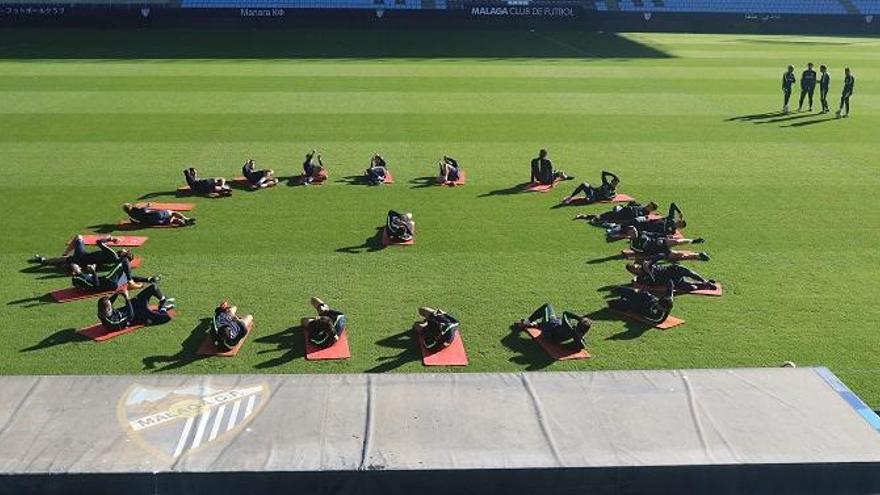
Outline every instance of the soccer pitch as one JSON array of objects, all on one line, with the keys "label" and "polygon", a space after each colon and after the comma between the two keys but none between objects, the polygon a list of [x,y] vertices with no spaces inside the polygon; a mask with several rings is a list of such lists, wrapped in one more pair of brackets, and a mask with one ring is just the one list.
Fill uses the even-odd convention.
[{"label": "soccer pitch", "polygon": [[[439,306],[458,316],[471,363],[466,371],[573,370],[775,366],[784,361],[828,366],[870,404],[880,405],[877,352],[880,220],[876,212],[880,124],[880,40],[826,37],[477,31],[109,30],[0,30],[0,157],[4,239],[0,251],[3,334],[0,368],[4,374],[197,373],[425,371],[409,330],[419,305]],[[680,296],[672,313],[688,322],[665,332],[601,316],[588,337],[592,360],[551,364],[528,336],[511,333],[510,324],[544,302],[585,314],[602,309],[606,286],[628,282],[623,261],[600,261],[626,246],[606,243],[601,230],[570,219],[577,213],[603,211],[604,206],[551,208],[581,180],[595,182],[604,168],[623,178],[618,190],[644,201],[677,202],[686,213],[688,237],[704,237],[711,262],[687,264],[726,287],[722,299]],[[319,148],[332,175],[328,185],[236,192],[230,199],[197,199],[194,228],[147,230],[140,275],[163,274],[162,288],[178,301],[176,320],[101,344],[76,340],[74,330],[96,322],[94,299],[67,304],[43,303],[40,296],[71,283],[63,274],[29,270],[24,260],[33,254],[58,255],[71,235],[111,226],[123,216],[119,205],[153,192],[157,201],[172,201],[184,167],[195,166],[206,176],[236,177],[247,157],[285,177],[300,172],[303,153]],[[730,120],[780,109],[782,70],[791,62],[798,74],[809,61],[830,66],[832,111],[837,109],[845,64],[857,78],[850,119],[833,120],[833,114]],[[307,298],[317,294],[348,314],[352,358],[346,362],[305,362],[301,336],[290,329],[312,312]],[[195,359],[212,308],[224,298],[255,316],[255,330],[236,359]],[[547,194],[519,193],[512,187],[528,180],[528,162],[542,146],[549,149],[556,166],[577,177]],[[416,246],[373,250],[370,241],[388,209],[413,212],[418,226]],[[386,156],[397,183],[373,189],[343,182],[344,177],[360,174],[374,150]],[[467,172],[469,184],[458,188],[422,187],[443,154],[455,156]]]}]

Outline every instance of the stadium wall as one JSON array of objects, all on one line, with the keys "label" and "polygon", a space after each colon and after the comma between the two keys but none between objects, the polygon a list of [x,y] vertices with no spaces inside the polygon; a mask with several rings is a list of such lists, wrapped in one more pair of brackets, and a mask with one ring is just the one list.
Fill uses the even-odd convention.
[{"label": "stadium wall", "polygon": [[277,26],[411,28],[564,28],[597,31],[639,31],[831,34],[874,35],[880,33],[880,16],[875,23],[872,15],[846,14],[806,15],[802,14],[718,13],[667,12],[659,11],[617,11],[597,10],[592,3],[576,2],[564,0],[453,1],[439,0],[145,0],[135,1],[91,0],[62,3],[45,3],[40,0],[8,2],[0,1],[0,26],[37,26],[41,25],[142,27],[205,26]]},{"label": "stadium wall", "polygon": [[595,372],[240,375],[0,376],[0,446],[0,494],[41,495],[121,494],[134,495],[322,493],[380,495],[484,494],[527,495],[551,491],[555,495],[648,493],[777,494],[847,494],[880,493],[880,418],[827,368],[748,368],[740,369],[607,371]]}]

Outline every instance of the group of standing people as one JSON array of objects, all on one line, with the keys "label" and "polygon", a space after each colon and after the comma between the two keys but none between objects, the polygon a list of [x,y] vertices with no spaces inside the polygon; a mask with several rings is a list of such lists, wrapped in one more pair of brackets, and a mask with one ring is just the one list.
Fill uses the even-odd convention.
[{"label": "group of standing people", "polygon": [[[821,113],[828,113],[830,109],[828,102],[828,95],[831,84],[831,77],[825,64],[820,65],[818,75],[814,68],[812,61],[801,74],[800,85],[800,94],[797,112],[802,112],[806,98],[808,105],[808,111],[812,112],[816,87],[818,83],[821,108]],[[844,70],[843,88],[841,95],[839,108],[836,113],[836,117],[848,117],[850,110],[850,99],[854,92],[855,78],[848,66]],[[782,112],[790,113],[790,102],[793,86],[797,81],[794,66],[789,65],[782,77],[783,105]]]}]

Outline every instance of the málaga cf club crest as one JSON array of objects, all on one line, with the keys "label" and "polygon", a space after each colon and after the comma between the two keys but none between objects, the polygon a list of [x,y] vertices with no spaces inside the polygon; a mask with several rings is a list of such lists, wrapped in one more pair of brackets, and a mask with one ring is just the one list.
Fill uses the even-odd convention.
[{"label": "m\u00e1laga cf club crest", "polygon": [[228,441],[248,425],[264,406],[269,397],[269,385],[264,383],[252,385],[240,385],[233,387],[215,387],[208,385],[198,385],[162,388],[134,385],[126,392],[119,403],[118,414],[120,422],[127,433],[147,449],[161,456],[174,459],[208,445]]}]

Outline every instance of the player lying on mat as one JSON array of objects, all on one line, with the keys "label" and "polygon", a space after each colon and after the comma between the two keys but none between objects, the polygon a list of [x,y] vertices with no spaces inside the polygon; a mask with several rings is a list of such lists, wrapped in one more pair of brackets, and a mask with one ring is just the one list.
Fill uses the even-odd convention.
[{"label": "player lying on mat", "polygon": [[365,170],[364,174],[368,183],[372,185],[378,185],[384,183],[388,171],[387,163],[382,156],[375,152],[371,157],[369,167]]},{"label": "player lying on mat", "polygon": [[70,265],[70,269],[72,273],[72,285],[81,289],[97,291],[112,291],[124,286],[128,289],[137,289],[141,288],[145,282],[154,283],[158,280],[155,276],[147,278],[133,275],[129,260],[123,257],[105,274],[101,274],[97,273],[96,266],[92,265],[81,266],[75,263]]},{"label": "player lying on mat", "polygon": [[220,349],[227,351],[233,349],[247,334],[253,320],[253,315],[246,315],[242,317],[237,316],[237,306],[230,306],[228,302],[224,300],[215,310],[211,330],[211,336],[215,345]]},{"label": "player lying on mat", "polygon": [[100,266],[114,264],[118,263],[122,257],[131,260],[132,256],[129,250],[123,248],[116,252],[105,244],[118,240],[114,237],[110,236],[97,240],[98,251],[89,252],[86,248],[82,236],[76,236],[72,241],[72,252],[70,255],[53,258],[49,258],[39,255],[34,255],[28,262],[42,265],[59,266],[69,267],[73,263],[81,266],[92,265],[96,265]]},{"label": "player lying on mat", "polygon": [[627,271],[634,275],[633,283],[650,287],[665,286],[671,282],[676,291],[685,292],[697,290],[713,290],[717,288],[715,280],[706,279],[696,272],[677,263],[661,263],[661,259],[653,258],[640,263],[631,263],[626,265]]},{"label": "player lying on mat", "polygon": [[597,215],[593,214],[579,214],[574,217],[574,220],[587,220],[591,225],[600,226],[606,228],[612,228],[618,226],[627,226],[635,223],[641,219],[647,220],[649,215],[653,213],[658,209],[658,205],[653,202],[643,205],[635,201],[631,201],[625,205],[619,205],[615,206],[610,210]]},{"label": "player lying on mat", "polygon": [[607,300],[608,306],[614,310],[634,314],[643,318],[651,323],[658,324],[666,320],[671,312],[673,305],[673,283],[668,282],[665,295],[659,297],[646,290],[642,290],[629,287],[616,287],[612,293],[614,298]]},{"label": "player lying on mat", "polygon": [[687,239],[689,238],[674,238],[646,232],[639,232],[634,226],[628,226],[623,231],[624,236],[630,240],[630,247],[637,255],[644,256],[659,257],[675,261],[680,260],[696,260],[709,261],[710,257],[706,252],[695,253],[683,253],[670,250],[672,247],[687,244],[700,244],[704,242],[704,238]]},{"label": "player lying on mat", "polygon": [[278,183],[278,179],[274,177],[274,170],[268,169],[256,170],[254,159],[249,159],[242,165],[242,174],[247,180],[250,185],[255,188],[264,188],[273,186]]},{"label": "player lying on mat", "polygon": [[592,322],[587,316],[581,316],[565,310],[561,317],[557,316],[552,305],[548,303],[543,305],[536,310],[526,319],[520,320],[516,325],[520,328],[536,327],[540,329],[543,336],[554,342],[562,343],[570,339],[579,344],[582,348],[586,348],[586,336],[592,326]]},{"label": "player lying on mat", "polygon": [[577,195],[583,193],[587,202],[590,203],[601,201],[610,200],[614,198],[616,194],[616,187],[620,184],[620,179],[614,174],[604,170],[601,175],[601,183],[597,188],[585,182],[576,187],[574,191],[567,197],[561,201],[566,204],[571,203]]},{"label": "player lying on mat", "polygon": [[419,314],[425,319],[425,325],[417,327],[421,333],[424,344],[427,349],[433,349],[441,347],[448,347],[454,341],[460,325],[459,321],[453,316],[439,309],[435,309],[428,307],[422,307],[418,309]]},{"label": "player lying on mat", "polygon": [[312,150],[306,154],[303,164],[303,171],[304,179],[303,183],[307,185],[312,183],[316,180],[320,179],[322,174],[326,174],[326,170],[322,161],[321,155],[316,150]]},{"label": "player lying on mat", "polygon": [[661,236],[671,236],[680,230],[685,228],[687,224],[680,209],[675,203],[671,203],[668,214],[663,218],[648,218],[647,216],[639,217],[628,223],[623,223],[615,224],[609,223],[605,225],[606,229],[606,233],[608,237],[618,237],[624,235],[624,230],[626,227],[633,226],[640,232],[644,232]]},{"label": "player lying on mat", "polygon": [[573,177],[569,176],[560,170],[554,171],[552,162],[549,158],[547,149],[540,149],[537,157],[531,160],[531,169],[530,182],[534,184],[552,185],[555,181],[572,179]]},{"label": "player lying on mat", "polygon": [[388,237],[395,241],[400,241],[405,242],[411,240],[414,234],[415,224],[411,213],[404,213],[402,214],[392,210],[388,211],[386,225]]},{"label": "player lying on mat", "polygon": [[191,225],[195,223],[195,219],[187,217],[180,212],[166,209],[153,209],[150,202],[142,206],[136,206],[126,202],[122,207],[133,223],[150,226],[175,225]]},{"label": "player lying on mat", "polygon": [[196,169],[191,167],[184,170],[184,174],[187,184],[194,193],[203,194],[218,194],[222,195],[231,194],[231,190],[224,178],[200,178]]},{"label": "player lying on mat", "polygon": [[[135,325],[163,324],[171,320],[171,316],[167,312],[174,307],[174,299],[165,297],[157,284],[153,283],[147,286],[132,299],[130,298],[127,290],[105,297],[100,298],[97,303],[98,317],[105,328],[109,330],[120,330]],[[114,308],[114,303],[120,295],[126,303],[118,308]],[[155,310],[150,307],[150,300],[155,297],[158,301],[158,308]]]},{"label": "player lying on mat", "polygon": [[439,162],[439,174],[438,178],[441,183],[450,182],[457,182],[460,178],[460,169],[457,160],[449,156],[444,156]]},{"label": "player lying on mat", "polygon": [[317,297],[312,297],[310,302],[316,310],[318,314],[317,318],[310,319],[306,325],[310,342],[315,345],[321,347],[329,347],[339,340],[346,326],[347,319],[344,313],[331,308],[327,304]]}]

